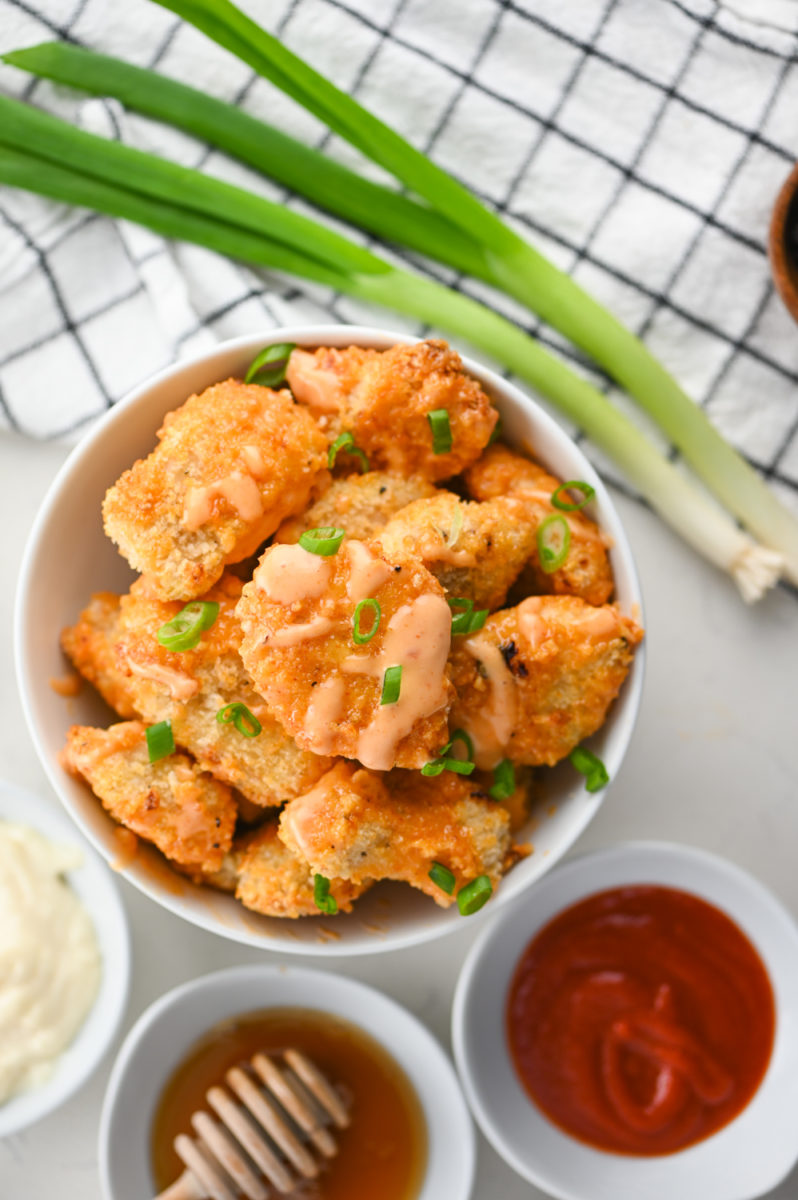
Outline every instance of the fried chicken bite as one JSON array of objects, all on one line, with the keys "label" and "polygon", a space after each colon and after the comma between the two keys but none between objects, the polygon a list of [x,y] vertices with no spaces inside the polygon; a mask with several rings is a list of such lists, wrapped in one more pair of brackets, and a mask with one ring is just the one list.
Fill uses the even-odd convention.
[{"label": "fried chicken bite", "polygon": [[469,778],[471,783],[479,789],[480,795],[501,806],[508,813],[510,833],[514,836],[525,826],[530,816],[534,795],[534,769],[524,766],[514,766],[515,786],[509,797],[498,799],[490,798],[490,790],[495,782],[493,772],[475,771]]},{"label": "fried chicken bite", "polygon": [[519,505],[529,526],[535,530],[549,515],[556,514],[564,518],[570,530],[570,547],[565,564],[549,574],[542,569],[535,543],[522,579],[529,591],[546,594],[576,595],[593,605],[602,605],[611,598],[614,586],[605,540],[598,526],[580,511],[564,512],[552,505],[551,497],[561,483],[539,465],[502,445],[496,444],[487,449],[480,459],[465,472],[465,483],[469,495],[479,501],[490,501],[502,497],[512,497]]},{"label": "fried chicken bite", "polygon": [[105,531],[134,569],[150,576],[159,598],[188,600],[202,595],[221,577],[225,565],[250,556],[286,517],[304,510],[316,483],[326,472],[326,440],[307,410],[293,402],[287,391],[277,391],[231,379],[190,397],[181,407],[167,414],[158,435],[158,446],[147,458],[136,462],[107,493],[103,507]]},{"label": "fried chicken bite", "polygon": [[530,765],[554,765],[603,724],[610,704],[617,695],[631,665],[634,650],[644,632],[613,605],[594,607],[575,596],[529,597],[516,607],[501,611],[488,618],[482,630],[470,637],[456,639],[451,662],[457,697],[452,713],[452,727],[463,727],[473,740],[477,765],[482,768],[493,767],[503,758]]},{"label": "fried chicken bite", "polygon": [[88,606],[80,615],[75,625],[64,629],[61,635],[62,648],[80,674],[94,686],[109,706],[120,716],[127,719],[142,715],[136,709],[131,693],[128,673],[118,665],[115,651],[120,615],[120,597],[112,593],[104,592],[93,595]]},{"label": "fried chicken bite", "polygon": [[[509,816],[503,808],[485,799],[478,787],[462,776],[446,772],[432,779],[415,772],[395,771],[381,776],[351,763],[339,762],[308,793],[288,803],[280,819],[280,837],[292,851],[309,861],[312,870],[326,876],[347,879],[356,884],[371,879],[402,880],[431,896],[442,907],[449,907],[459,889],[479,875],[488,875],[495,887],[501,877],[509,847]],[[433,861],[445,866],[455,875],[455,892],[450,896],[428,877]]]},{"label": "fried chicken bite", "polygon": [[[314,874],[308,862],[283,843],[278,835],[278,823],[269,821],[256,830],[237,840],[234,852],[237,874],[235,895],[245,907],[255,912],[272,917],[291,918],[320,915],[314,900]],[[336,900],[339,912],[351,912],[353,902],[368,888],[370,881],[355,882],[331,877],[329,894]]]},{"label": "fried chicken bite", "polygon": [[[295,544],[267,547],[251,582],[245,586],[236,611],[244,633],[240,652],[247,670],[273,712],[300,747],[318,754],[351,757],[379,771],[398,765],[418,767],[430,760],[446,740],[446,719],[453,695],[446,668],[451,632],[451,613],[440,585],[423,566],[406,557],[393,556],[390,561],[366,543],[346,539],[332,555],[312,553]],[[369,598],[373,603],[359,614],[358,627],[364,643],[355,643],[353,621],[358,603]],[[399,696],[393,700],[385,681],[390,670]],[[367,640],[375,620],[375,604],[380,607],[376,632]]]},{"label": "fried chicken bite", "polygon": [[285,521],[276,532],[273,541],[277,543],[296,543],[304,531],[320,527],[343,527],[349,538],[366,541],[383,528],[393,515],[415,500],[436,495],[436,488],[419,474],[407,478],[380,471],[370,471],[362,475],[351,475],[334,481],[324,494],[302,514]]},{"label": "fried chicken bite", "polygon": [[214,870],[220,868],[232,841],[236,818],[236,805],[231,789],[200,770],[188,756],[175,753],[153,764],[149,760],[145,724],[133,721],[115,725],[106,730],[74,725],[68,732],[62,763],[74,775],[86,781],[111,817],[138,836],[152,843],[168,858],[185,866]]},{"label": "fried chicken bite", "polygon": [[[312,353],[295,348],[290,357],[286,377],[294,396],[321,419],[331,439],[343,431],[352,432],[356,445],[365,452],[372,466],[403,475],[420,474],[433,481],[452,477],[476,459],[487,444],[499,416],[478,382],[465,373],[460,356],[443,341],[428,340],[408,345],[397,345],[383,352],[352,347],[341,350],[321,348]],[[428,415],[437,410],[446,410],[451,432],[451,448],[436,454]]]},{"label": "fried chicken bite", "polygon": [[508,591],[532,553],[536,543],[535,525],[528,521],[523,506],[513,499],[501,498],[483,503],[465,501],[450,492],[438,491],[434,497],[417,500],[409,504],[393,517],[375,539],[388,558],[398,553],[418,559],[438,580],[449,596],[472,599],[477,608],[496,609],[503,603]]}]

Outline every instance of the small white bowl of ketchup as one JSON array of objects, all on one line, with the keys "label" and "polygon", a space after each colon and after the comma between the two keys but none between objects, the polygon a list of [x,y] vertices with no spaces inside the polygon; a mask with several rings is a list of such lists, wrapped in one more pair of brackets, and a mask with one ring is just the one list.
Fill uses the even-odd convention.
[{"label": "small white bowl of ketchup", "polygon": [[694,848],[662,843],[630,843],[573,860],[553,872],[486,927],[469,954],[458,982],[452,1017],[455,1058],[472,1112],[493,1147],[521,1176],[561,1200],[752,1200],[779,1184],[798,1159],[798,929],[789,914],[757,880],[729,862]]}]

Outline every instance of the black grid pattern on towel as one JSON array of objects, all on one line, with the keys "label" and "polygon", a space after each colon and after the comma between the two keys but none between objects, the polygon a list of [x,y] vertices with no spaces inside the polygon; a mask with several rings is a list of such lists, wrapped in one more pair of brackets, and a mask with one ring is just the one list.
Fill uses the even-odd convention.
[{"label": "black grid pattern on towel", "polygon": [[[798,154],[798,133],[786,115],[798,93],[798,41],[735,18],[716,0],[435,0],[251,0],[245,7],[297,49],[313,22],[335,22],[353,54],[329,75],[395,122],[403,99],[390,94],[391,81],[403,72],[426,95],[420,128],[408,134],[615,310],[658,352],[746,457],[798,509],[798,339],[771,287],[766,250],[767,216],[776,188]],[[24,432],[53,437],[78,430],[135,382],[207,336],[219,337],[296,319],[373,320],[362,304],[327,290],[229,264],[223,285],[213,297],[192,295],[178,328],[163,329],[158,311],[148,311],[162,270],[209,267],[213,256],[120,231],[104,218],[72,213],[41,236],[24,225],[7,189],[0,192],[0,252],[30,266],[21,292],[0,280],[0,421]],[[0,0],[0,30],[4,10],[28,15],[43,40],[55,36],[102,50],[103,13],[112,22],[110,0]],[[23,378],[45,354],[60,384],[76,377],[81,403],[28,419]],[[151,43],[132,59],[179,75],[186,33],[172,18],[159,20]],[[75,294],[68,267],[88,254],[105,254],[114,269],[98,295]],[[585,371],[591,368],[559,336],[499,296],[492,301]],[[226,97],[260,114],[268,86],[241,67]],[[489,295],[483,286],[407,255],[408,261],[474,296]],[[224,159],[206,147],[183,148],[183,161],[225,173]],[[352,163],[352,152],[317,126],[309,140]],[[14,304],[32,305],[31,320],[3,320],[3,294]],[[48,85],[27,80],[15,93],[48,105]],[[119,332],[129,319],[144,349],[125,349]],[[146,20],[147,0],[130,0],[131,19]],[[292,205],[300,202],[284,190],[269,185],[266,194]],[[598,373],[592,375],[619,403],[628,405]],[[741,102],[727,82],[739,71]],[[441,39],[447,20],[458,36]]]}]

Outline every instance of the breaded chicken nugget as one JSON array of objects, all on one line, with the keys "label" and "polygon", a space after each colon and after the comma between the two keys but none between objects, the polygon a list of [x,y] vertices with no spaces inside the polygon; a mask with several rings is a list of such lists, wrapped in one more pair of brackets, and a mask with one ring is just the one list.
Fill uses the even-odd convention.
[{"label": "breaded chicken nugget", "polygon": [[642,629],[612,606],[593,607],[575,596],[530,597],[516,607],[489,616],[482,631],[466,639],[456,639],[451,661],[457,698],[452,714],[452,727],[463,727],[472,738],[478,767],[494,767],[503,757],[531,765],[554,765],[603,724],[609,707],[627,675],[635,647],[643,637]]},{"label": "breaded chicken nugget", "polygon": [[109,706],[126,719],[141,715],[134,704],[127,672],[119,666],[115,651],[120,615],[120,597],[112,593],[104,592],[93,595],[88,606],[80,615],[76,624],[63,630],[61,636],[62,648],[82,676],[91,682]]},{"label": "breaded chicken nugget", "polygon": [[296,543],[303,531],[319,527],[344,527],[349,538],[366,541],[383,528],[392,516],[414,500],[435,495],[437,491],[429,481],[418,475],[405,478],[384,472],[370,471],[362,475],[351,475],[333,482],[319,500],[299,516],[291,518],[282,524],[274,536],[274,543]]},{"label": "breaded chicken nugget", "polygon": [[[465,373],[460,357],[443,340],[395,346],[383,352],[350,347],[344,350],[318,349],[314,354],[298,349],[292,352],[286,376],[294,396],[318,415],[325,414],[327,432],[333,437],[343,431],[352,432],[356,445],[365,452],[372,466],[403,475],[418,473],[433,481],[452,477],[476,459],[487,443],[499,416],[479,384]],[[445,409],[451,434],[451,447],[436,454],[428,414]]]},{"label": "breaded chicken nugget", "polygon": [[310,792],[288,803],[280,819],[280,836],[289,848],[309,861],[312,869],[330,878],[339,877],[358,883],[371,879],[401,879],[433,897],[440,906],[447,907],[455,900],[428,877],[434,861],[448,868],[455,875],[455,891],[478,876],[486,873],[495,886],[500,878],[509,846],[509,817],[504,809],[480,797],[479,789],[461,776],[446,772],[437,778],[426,778],[417,772],[395,771],[383,776],[341,761]]},{"label": "breaded chicken nugget", "polygon": [[389,559],[394,554],[403,554],[420,560],[439,581],[449,596],[470,598],[478,608],[496,609],[503,603],[508,591],[532,553],[536,543],[536,532],[522,505],[512,499],[502,498],[484,503],[466,502],[450,492],[438,491],[434,497],[412,502],[395,515],[375,539]]},{"label": "breaded chicken nugget", "polygon": [[495,799],[489,794],[496,781],[492,772],[476,771],[468,778],[472,785],[479,789],[480,798],[491,799],[493,803],[499,804],[508,814],[511,834],[515,835],[523,828],[529,819],[534,798],[534,773],[532,768],[516,765],[514,769],[515,787],[510,796],[502,799]]},{"label": "breaded chicken nugget", "polygon": [[533,549],[523,581],[528,583],[528,590],[545,594],[566,594],[579,596],[592,605],[602,605],[612,597],[614,585],[605,542],[599,527],[580,511],[564,512],[552,506],[551,497],[561,483],[537,464],[502,445],[497,444],[488,448],[481,458],[465,472],[465,482],[469,495],[480,501],[487,501],[510,495],[522,506],[527,522],[535,529],[549,516],[555,513],[564,518],[570,530],[570,548],[565,564],[550,574],[541,569],[536,543]]},{"label": "breaded chicken nugget", "polygon": [[[266,549],[251,582],[245,586],[237,611],[244,633],[241,654],[247,670],[269,706],[299,746],[317,753],[355,758],[376,770],[386,770],[396,764],[418,767],[430,760],[446,739],[446,717],[454,694],[445,669],[451,637],[451,613],[439,584],[424,567],[402,556],[387,560],[365,543],[346,539],[333,554],[311,553],[300,545],[276,545]],[[354,613],[360,601],[372,601],[357,617],[361,645],[355,642]]]},{"label": "breaded chicken nugget", "polygon": [[164,599],[191,599],[201,595],[220,578],[226,563],[233,563],[251,555],[285,518],[304,509],[317,480],[326,470],[326,440],[308,411],[293,402],[287,391],[280,392],[230,379],[189,398],[181,407],[167,414],[158,433],[159,443],[153,452],[124,473],[106,495],[103,507],[105,530],[135,570],[151,575],[158,595]]},{"label": "breaded chicken nugget", "polygon": [[138,836],[152,843],[167,857],[180,864],[212,870],[220,868],[232,841],[236,818],[236,806],[231,789],[201,771],[191,759],[181,753],[175,753],[153,764],[149,762],[145,724],[132,721],[115,725],[106,730],[77,726],[70,728],[62,760],[67,770],[86,781],[112,817]]},{"label": "breaded chicken nugget", "polygon": [[[237,880],[235,895],[248,909],[267,916],[289,918],[320,915],[314,900],[314,874],[307,861],[296,854],[279,839],[277,823],[270,821],[236,841],[234,855],[237,866]],[[335,899],[339,911],[350,912],[353,902],[369,887],[369,880],[356,884],[347,880],[330,878],[329,894]]]}]

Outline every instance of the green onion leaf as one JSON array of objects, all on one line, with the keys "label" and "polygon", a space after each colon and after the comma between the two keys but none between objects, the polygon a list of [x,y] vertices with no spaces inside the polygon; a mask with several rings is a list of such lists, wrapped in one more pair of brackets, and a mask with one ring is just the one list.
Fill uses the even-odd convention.
[{"label": "green onion leaf", "polygon": [[[595,489],[584,481],[572,480],[562,484],[552,493],[551,504],[562,511],[568,512],[582,510],[595,496]],[[563,501],[562,494],[568,491],[578,491],[582,493],[582,499],[574,502]]]},{"label": "green onion leaf", "polygon": [[154,724],[146,729],[146,741],[148,750],[149,762],[153,764],[175,752],[175,744],[172,730],[171,721],[167,720]]},{"label": "green onion leaf", "polygon": [[470,616],[467,633],[471,634],[481,629],[484,625],[489,613],[488,609],[474,611]]},{"label": "green onion leaf", "polygon": [[446,867],[439,863],[434,861],[428,873],[429,878],[442,890],[449,895],[453,893],[456,881],[453,873]]},{"label": "green onion leaf", "polygon": [[216,715],[217,722],[224,724],[233,723],[238,732],[246,737],[251,738],[258,736],[262,730],[262,725],[245,704],[238,702],[234,702],[225,706],[218,711]]},{"label": "green onion leaf", "polygon": [[511,797],[516,787],[514,766],[509,759],[503,759],[494,769],[493,777],[494,781],[488,792],[492,799],[499,801],[507,799]]},{"label": "green onion leaf", "polygon": [[[372,598],[367,598],[359,602],[356,607],[353,618],[353,641],[358,645],[367,643],[374,637],[378,630],[381,618],[381,608],[377,600]],[[368,609],[372,616],[372,628],[367,632],[362,632],[360,625],[360,617],[364,609]]]},{"label": "green onion leaf", "polygon": [[318,873],[314,875],[314,903],[319,910],[330,915],[335,915],[338,911],[338,906],[334,897],[330,892],[330,880]]},{"label": "green onion leaf", "polygon": [[551,514],[539,525],[536,535],[540,568],[547,573],[552,573],[559,569],[565,562],[569,552],[571,536],[570,529],[565,518],[557,514]]},{"label": "green onion leaf", "polygon": [[343,431],[330,446],[328,452],[328,468],[333,469],[339,450],[343,450],[359,459],[362,474],[370,470],[370,466],[368,458],[364,451],[355,445],[354,436],[350,431]]},{"label": "green onion leaf", "polygon": [[433,454],[438,455],[446,453],[452,450],[453,441],[449,415],[446,409],[431,410],[427,415],[427,419],[431,428],[433,441]]},{"label": "green onion leaf", "polygon": [[464,916],[472,915],[482,908],[492,894],[492,885],[490,879],[487,875],[481,875],[460,889],[457,895],[457,902],[460,913]]},{"label": "green onion leaf", "polygon": [[173,618],[158,629],[156,637],[160,645],[171,652],[183,652],[193,649],[198,645],[202,632],[210,628],[217,618],[219,610],[219,602],[193,601],[188,604]]},{"label": "green onion leaf", "polygon": [[466,761],[472,761],[474,757],[474,749],[472,740],[466,730],[462,728],[458,728],[452,733],[450,741],[441,753],[444,754],[451,750],[457,740],[462,742],[466,750]]},{"label": "green onion leaf", "polygon": [[491,446],[500,439],[503,433],[503,421],[501,416],[499,416],[488,441],[487,445]]},{"label": "green onion leaf", "polygon": [[381,705],[389,704],[397,702],[399,698],[401,685],[402,669],[401,665],[389,666],[385,671],[383,681],[383,685],[381,699]]},{"label": "green onion leaf", "polygon": [[257,382],[259,385],[274,388],[284,382],[289,358],[296,345],[292,343],[279,343],[264,348],[253,361],[245,376],[244,383]]},{"label": "green onion leaf", "polygon": [[[472,740],[464,729],[460,728],[454,731],[449,741],[442,749],[436,759],[422,766],[421,771],[422,775],[436,777],[446,770],[463,775],[470,775],[476,767],[473,761],[474,752]],[[467,759],[460,758],[449,754],[456,741],[461,741],[466,747]]]},{"label": "green onion leaf", "polygon": [[337,552],[345,535],[345,530],[332,527],[321,527],[302,533],[299,539],[299,545],[307,551],[322,556],[331,556]]},{"label": "green onion leaf", "polygon": [[574,749],[569,756],[569,760],[576,770],[586,777],[586,790],[591,793],[601,790],[609,781],[609,775],[602,761],[590,751],[580,746]]},{"label": "green onion leaf", "polygon": [[453,613],[451,633],[455,635],[471,634],[481,629],[484,625],[489,613],[488,609],[474,611],[474,600],[462,597],[450,597],[446,599]]}]

